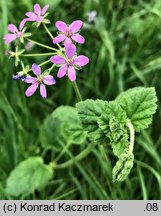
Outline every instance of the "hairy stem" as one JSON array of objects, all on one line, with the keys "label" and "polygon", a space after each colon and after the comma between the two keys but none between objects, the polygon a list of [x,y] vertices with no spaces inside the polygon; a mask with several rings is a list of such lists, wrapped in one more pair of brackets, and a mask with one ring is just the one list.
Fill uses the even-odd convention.
[{"label": "hairy stem", "polygon": [[56,65],[54,64],[50,67],[49,71],[51,72],[52,70]]},{"label": "hairy stem", "polygon": [[134,146],[135,134],[134,128],[131,122],[127,122],[129,123],[126,123],[126,125],[128,128],[130,132],[130,139],[129,152],[132,153],[133,151]]},{"label": "hairy stem", "polygon": [[[48,61],[45,61],[38,65],[40,66],[40,67],[50,62],[50,60],[46,60]],[[32,70],[31,68],[28,72],[32,71]]]},{"label": "hairy stem", "polygon": [[44,62],[38,65],[40,66],[40,67],[52,61],[48,60]]},{"label": "hairy stem", "polygon": [[47,27],[45,23],[43,23],[43,25],[46,31],[53,40],[54,38],[53,36]]},{"label": "hairy stem", "polygon": [[77,84],[75,80],[73,83],[73,86],[78,99],[78,101],[82,101],[82,98]]},{"label": "hairy stem", "polygon": [[23,54],[20,56],[27,57],[33,57],[44,56],[55,55],[57,53],[39,53],[35,54]]},{"label": "hairy stem", "polygon": [[57,51],[59,50],[51,47],[38,42],[30,39],[28,38],[26,38],[27,40],[35,44],[40,46],[51,50]]},{"label": "hairy stem", "polygon": [[55,165],[55,169],[63,169],[75,164],[77,162],[81,160],[87,156],[93,149],[96,145],[96,143],[91,143],[93,144],[89,144],[88,147],[79,154],[71,159],[61,164],[59,164]]},{"label": "hairy stem", "polygon": [[[51,33],[47,27],[45,23],[43,23],[43,25],[46,31],[52,39],[53,41],[54,37]],[[61,51],[62,49],[62,48],[58,43],[57,46],[58,46]]]}]

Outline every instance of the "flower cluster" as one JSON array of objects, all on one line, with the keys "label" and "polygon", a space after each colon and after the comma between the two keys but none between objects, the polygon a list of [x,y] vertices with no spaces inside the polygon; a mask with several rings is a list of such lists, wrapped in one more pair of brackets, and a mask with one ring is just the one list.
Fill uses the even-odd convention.
[{"label": "flower cluster", "polygon": [[[5,43],[8,44],[15,40],[15,51],[9,51],[8,54],[11,57],[15,57],[16,62],[15,63],[16,66],[21,65],[22,70],[15,75],[13,75],[13,79],[17,80],[21,80],[25,83],[31,84],[25,92],[26,96],[32,96],[40,85],[40,94],[43,98],[47,97],[46,89],[45,85],[53,85],[57,82],[51,74],[50,74],[55,66],[60,67],[57,73],[57,77],[61,78],[67,75],[70,81],[74,82],[76,79],[76,70],[80,70],[82,66],[88,65],[89,60],[87,56],[81,55],[77,56],[76,43],[81,44],[85,43],[85,39],[81,34],[80,36],[80,31],[83,25],[83,21],[79,20],[74,21],[69,25],[62,21],[56,21],[55,25],[59,32],[57,36],[53,37],[46,25],[51,22],[45,17],[49,14],[47,12],[49,5],[45,5],[41,10],[40,4],[35,4],[33,12],[31,11],[25,13],[26,17],[20,22],[19,28],[12,24],[8,24],[8,29],[11,33],[4,36]],[[52,39],[51,44],[55,44],[58,48],[58,49],[46,45],[30,39],[28,37],[32,35],[31,33],[26,33],[27,25],[30,21],[34,23],[32,24],[38,28],[42,24],[45,29],[49,35]],[[28,65],[24,66],[23,57],[32,56],[41,56],[41,55],[45,56],[52,55],[48,60],[44,62],[39,65],[35,63],[30,66]],[[53,50],[53,53],[49,53],[27,54],[23,52],[29,51],[28,44],[37,45]],[[51,67],[46,71],[42,72],[40,66],[51,62],[53,63]],[[29,72],[33,72],[37,77],[33,77]],[[23,50],[21,47],[23,43],[24,45]]]}]

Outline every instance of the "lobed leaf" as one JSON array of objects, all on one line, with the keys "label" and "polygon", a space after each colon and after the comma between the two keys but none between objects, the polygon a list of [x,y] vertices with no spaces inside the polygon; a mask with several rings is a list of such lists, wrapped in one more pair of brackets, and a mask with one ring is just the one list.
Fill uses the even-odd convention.
[{"label": "lobed leaf", "polygon": [[126,112],[120,107],[118,103],[114,102],[109,102],[107,107],[106,109],[99,118],[98,121],[99,126],[105,134],[110,140],[110,141],[114,155],[116,155],[118,158],[128,147],[129,143],[128,139],[129,139],[128,133],[125,124],[127,120]]}]

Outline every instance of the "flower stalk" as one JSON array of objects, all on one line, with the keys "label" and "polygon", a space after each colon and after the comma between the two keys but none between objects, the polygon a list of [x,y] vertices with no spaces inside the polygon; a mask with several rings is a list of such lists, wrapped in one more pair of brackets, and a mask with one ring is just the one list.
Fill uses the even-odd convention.
[{"label": "flower stalk", "polygon": [[128,128],[130,132],[130,139],[129,152],[132,153],[133,151],[134,145],[135,135],[135,131],[133,126],[131,122],[127,122],[126,125]]},{"label": "flower stalk", "polygon": [[63,169],[69,167],[73,165],[77,162],[82,160],[83,159],[93,150],[96,145],[95,141],[94,143],[89,144],[88,147],[79,154],[71,159],[61,164],[55,164],[55,167],[53,168],[58,169]]},{"label": "flower stalk", "polygon": [[48,46],[33,40],[32,39],[26,38],[27,40],[37,45],[51,50],[58,51],[58,49]]},{"label": "flower stalk", "polygon": [[52,55],[57,53],[37,53],[35,54],[24,54],[20,56],[27,57],[34,57],[43,56],[47,56]]},{"label": "flower stalk", "polygon": [[82,101],[82,96],[81,95],[77,84],[75,80],[74,82],[72,82],[75,92],[77,96],[78,101]]}]

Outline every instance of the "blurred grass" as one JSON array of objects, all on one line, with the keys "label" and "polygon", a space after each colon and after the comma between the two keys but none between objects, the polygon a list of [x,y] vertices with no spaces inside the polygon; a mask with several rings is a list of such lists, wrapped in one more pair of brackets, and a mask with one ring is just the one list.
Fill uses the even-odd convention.
[{"label": "blurred grass", "polygon": [[[33,4],[37,2],[43,5],[49,2],[49,18],[52,23],[50,29],[52,33],[57,33],[54,24],[56,20],[63,20],[68,23],[76,19],[80,19],[87,23],[87,13],[93,10],[97,11],[96,23],[92,23],[91,28],[83,28],[82,33],[86,39],[85,45],[78,45],[78,52],[87,55],[90,59],[90,64],[77,74],[77,78],[83,98],[99,98],[109,100],[113,99],[121,92],[131,87],[138,86],[155,86],[157,93],[159,106],[151,127],[137,136],[134,150],[136,161],[131,173],[126,181],[122,183],[113,183],[111,179],[111,172],[114,161],[109,147],[100,146],[96,149],[83,161],[68,170],[62,170],[56,173],[54,179],[42,192],[31,195],[28,199],[161,199],[161,106],[161,49],[161,0],[137,0],[139,1],[127,0],[110,1],[102,0],[77,1],[71,0],[39,0],[35,1],[29,0],[17,1],[7,0],[0,0],[0,64],[1,68],[0,77],[0,188],[0,199],[7,199],[4,189],[6,179],[12,169],[21,161],[31,155],[42,154],[41,141],[38,136],[40,127],[47,116],[57,107],[62,104],[70,105],[74,105],[76,101],[76,97],[73,91],[72,86],[67,79],[60,79],[56,86],[48,89],[48,99],[44,100],[37,94],[30,98],[26,98],[24,94],[26,87],[24,83],[12,81],[12,74],[21,68],[15,68],[13,61],[8,59],[4,54],[6,50],[10,50],[12,46],[5,46],[2,38],[7,32],[7,26],[9,22],[18,25],[26,11],[32,10]],[[51,41],[43,28],[40,28],[41,35],[35,31],[36,39],[50,45]],[[45,59],[29,58],[24,61],[30,65],[35,62],[39,63]],[[67,149],[68,159],[73,157],[71,152]],[[54,153],[49,152],[47,153],[54,157]],[[33,52],[39,51],[36,46]]]}]

